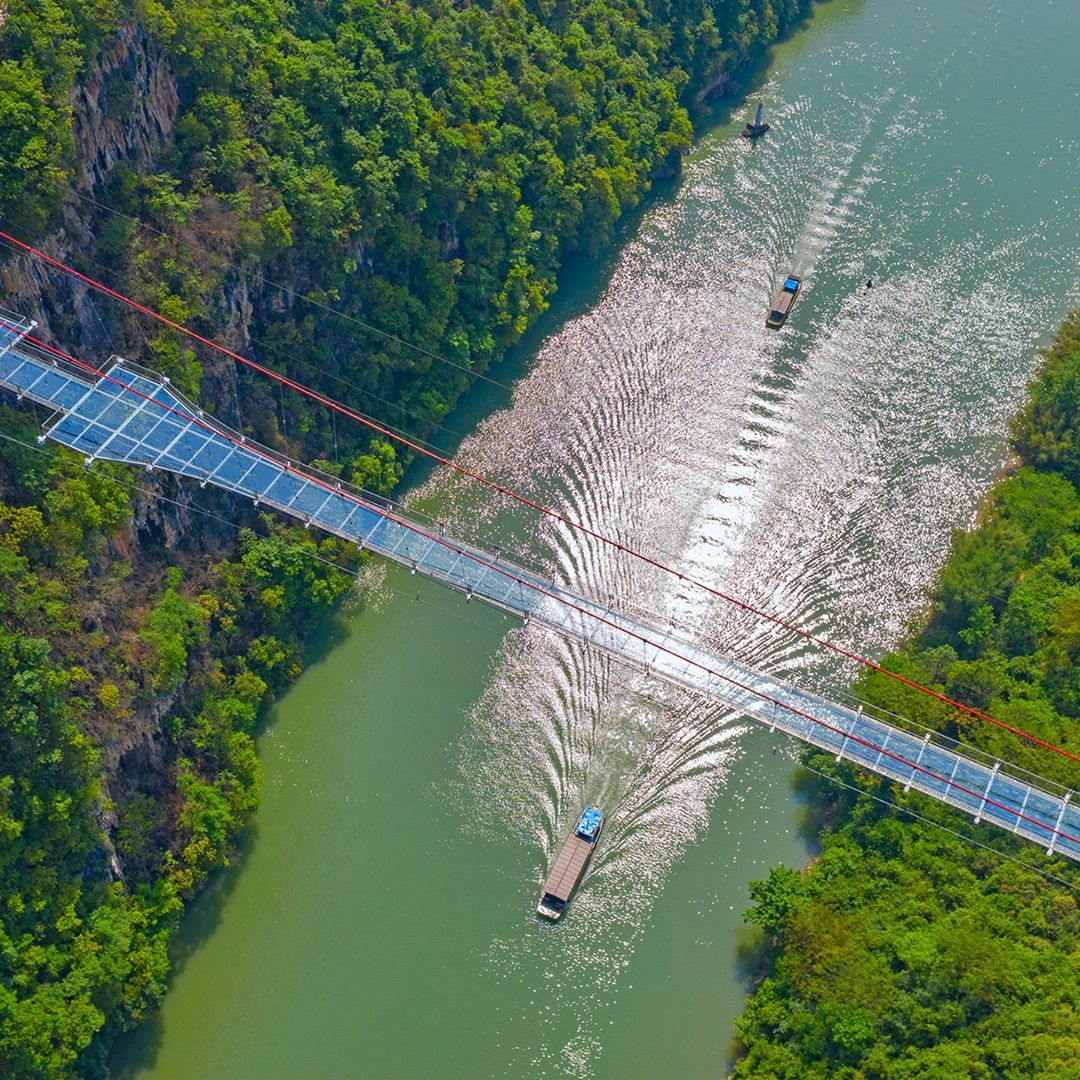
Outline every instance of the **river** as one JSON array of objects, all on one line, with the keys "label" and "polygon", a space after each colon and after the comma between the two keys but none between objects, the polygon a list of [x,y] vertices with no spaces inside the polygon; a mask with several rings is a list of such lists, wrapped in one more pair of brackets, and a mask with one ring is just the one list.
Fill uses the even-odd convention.
[{"label": "river", "polygon": [[[834,0],[780,48],[737,116],[701,136],[679,183],[652,201],[604,264],[570,276],[509,400],[482,388],[447,425],[474,428],[459,452],[470,464],[598,529],[830,638],[877,654],[919,614],[954,527],[963,527],[1007,455],[1005,428],[1036,362],[1036,348],[1079,295],[1080,6],[1060,0],[922,2]],[[311,666],[273,710],[260,744],[267,786],[235,867],[218,876],[182,923],[173,984],[160,1015],[117,1046],[112,1066],[123,1080],[329,1080],[333,1078],[712,1077],[723,1074],[749,977],[754,937],[742,923],[750,882],[780,860],[799,866],[809,855],[790,744],[712,708],[395,569],[380,574],[365,605],[346,608],[314,648]],[[528,563],[694,628],[701,639],[752,663],[837,687],[850,675],[788,638],[553,523],[437,474],[410,498]],[[602,804],[610,819],[589,876],[563,923],[543,925],[532,912],[548,862],[585,801]],[[774,335],[761,326],[771,292],[789,271],[806,282],[788,327]],[[774,130],[752,146],[736,132],[760,99]]]}]

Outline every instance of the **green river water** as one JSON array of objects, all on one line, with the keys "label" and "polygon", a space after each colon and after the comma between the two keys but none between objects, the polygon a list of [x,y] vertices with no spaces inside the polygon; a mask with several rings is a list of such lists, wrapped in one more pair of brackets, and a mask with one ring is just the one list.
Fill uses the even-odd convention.
[{"label": "green river water", "polygon": [[[459,452],[473,466],[609,534],[829,637],[880,652],[919,612],[954,527],[963,526],[1006,456],[1005,428],[1035,363],[1035,348],[1080,294],[1080,5],[1064,0],[833,0],[783,46],[731,122],[703,134],[679,183],[652,200],[604,265],[571,274],[511,396],[481,388],[447,424],[472,431]],[[173,984],[160,1015],[117,1047],[112,1066],[123,1080],[538,1077],[722,1077],[751,973],[753,936],[742,923],[750,882],[774,863],[808,859],[791,745],[697,701],[401,571],[374,573],[368,602],[346,609],[314,647],[309,669],[272,711],[259,745],[267,782],[235,867],[217,877],[181,926]],[[791,640],[573,533],[437,474],[410,497],[470,538],[492,542],[569,583],[610,592],[749,662],[837,688],[851,675]],[[562,924],[542,924],[533,913],[539,881],[584,802],[602,804],[610,818],[587,880]],[[770,293],[788,271],[803,275],[805,288],[787,328],[773,335],[761,327]],[[736,132],[761,99],[774,130],[751,146]]]}]

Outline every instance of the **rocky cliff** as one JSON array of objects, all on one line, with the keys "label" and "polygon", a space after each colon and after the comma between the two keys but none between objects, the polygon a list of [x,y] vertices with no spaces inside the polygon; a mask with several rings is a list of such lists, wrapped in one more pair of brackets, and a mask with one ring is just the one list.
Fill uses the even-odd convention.
[{"label": "rocky cliff", "polygon": [[[157,156],[169,148],[180,103],[178,84],[159,48],[138,22],[122,25],[114,40],[98,54],[70,97],[77,169],[64,196],[61,226],[35,244],[50,255],[108,280],[109,269],[99,251],[97,232],[107,212],[101,202],[102,188],[115,165],[152,171]],[[32,257],[17,255],[0,265],[0,285],[4,305],[37,321],[37,334],[96,364],[114,352],[140,360],[147,332],[88,286],[54,271]],[[206,552],[227,553],[235,546],[235,532],[192,510],[191,494],[171,477],[140,478],[139,486],[148,493],[131,492],[131,523],[110,541],[90,575],[102,574],[114,560],[123,560],[133,568],[129,604],[138,607],[159,589],[164,553],[170,561],[204,560]],[[159,791],[166,769],[162,725],[180,695],[174,692],[130,713],[120,724],[102,725],[90,714],[85,725],[103,753],[105,806],[136,791]],[[114,637],[130,631],[130,611],[110,611],[88,593],[83,601],[82,630]],[[231,313],[229,333],[233,341],[244,342],[251,304],[247,280],[236,278],[222,295],[222,307]],[[235,397],[235,373],[228,363],[211,371],[220,398]],[[103,810],[102,821],[109,830],[116,825],[114,812]],[[109,862],[115,875],[121,876],[121,867],[111,852]],[[215,505],[213,495],[201,501]]]},{"label": "rocky cliff", "polygon": [[[177,83],[159,49],[137,22],[122,25],[114,41],[94,59],[84,77],[76,82],[70,101],[75,151],[75,174],[64,196],[62,226],[38,243],[48,254],[65,261],[81,260],[93,274],[97,245],[93,224],[100,216],[93,201],[110,169],[120,161],[133,168],[151,165],[156,155],[169,145],[180,104]],[[33,317],[46,335],[51,331],[70,349],[82,348],[89,355],[123,350],[128,336],[115,311],[105,310],[87,287],[55,273],[29,257],[17,256],[0,265],[0,285],[6,306]]]}]

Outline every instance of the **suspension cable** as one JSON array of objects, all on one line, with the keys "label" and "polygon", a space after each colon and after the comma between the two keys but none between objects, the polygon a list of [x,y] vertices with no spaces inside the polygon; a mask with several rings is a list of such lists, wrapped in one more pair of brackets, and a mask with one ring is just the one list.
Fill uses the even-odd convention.
[{"label": "suspension cable", "polygon": [[[533,580],[528,580],[505,566],[427,530],[388,510],[378,509],[377,513],[428,541],[540,595],[578,613],[582,620],[588,618],[675,659],[762,701],[843,738],[847,742],[856,743],[903,766],[956,790],[1028,823],[1042,831],[1080,845],[1080,838],[1063,831],[1056,825],[1052,827],[989,797],[986,792],[980,793],[871,741],[819,718],[747,683],[718,671],[664,643],[659,643],[600,614]],[[219,428],[202,418],[177,409],[54,347],[25,334],[25,339],[82,370],[120,387],[122,392],[131,394],[179,418],[274,464],[285,471],[366,508],[372,509],[360,496],[300,469],[290,462],[279,460],[261,447]],[[1,320],[0,325],[10,329],[23,330]]]},{"label": "suspension cable", "polygon": [[1058,746],[883,666],[875,661],[701,581],[592,528],[509,488],[406,437],[346,406],[210,339],[98,281],[0,229],[0,238],[73,278],[217,352],[401,444],[414,451],[595,540],[723,601],[837,654],[1033,744],[1080,763],[1080,755]]},{"label": "suspension cable", "polygon": [[[835,776],[812,767],[803,760],[792,764],[831,783],[873,800],[1001,858],[1006,859],[1050,881],[1080,893],[1080,887],[1062,877],[1040,868],[998,848],[922,815],[913,809],[893,800],[889,800],[848,783]],[[150,499],[190,510],[238,531],[244,530],[245,526],[194,503],[182,503],[159,492],[107,475],[107,480]],[[353,571],[305,547],[289,543],[287,548],[351,576]],[[482,625],[479,621],[429,601],[422,601],[429,607],[443,615],[455,618],[476,630]],[[1,431],[0,438],[39,454],[49,454],[49,450]],[[750,726],[742,737],[761,747],[768,745],[762,737],[761,729]],[[643,691],[632,691],[633,695],[654,705],[664,704],[656,696]],[[412,593],[389,584],[390,590],[403,597]],[[70,463],[83,471],[90,471],[90,467],[81,461]],[[772,746],[773,754],[778,748]]]}]

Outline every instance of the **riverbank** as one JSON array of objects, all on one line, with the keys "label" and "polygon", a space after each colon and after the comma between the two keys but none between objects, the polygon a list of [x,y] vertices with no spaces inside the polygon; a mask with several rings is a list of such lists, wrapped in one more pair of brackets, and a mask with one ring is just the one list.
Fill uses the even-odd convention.
[{"label": "riverbank", "polygon": [[[58,0],[47,30],[31,12],[9,11],[4,27],[12,78],[0,93],[20,124],[11,133],[12,174],[0,186],[0,214],[13,216],[18,231],[168,313],[294,374],[357,405],[422,437],[442,420],[474,376],[496,362],[545,309],[563,258],[609,245],[616,223],[659,178],[675,172],[691,138],[683,92],[750,63],[809,6],[802,0],[743,10],[706,6],[706,26],[603,5],[562,9],[554,25],[530,12],[442,4],[352,8],[330,16],[317,4],[251,14],[244,5],[202,3],[85,5]],[[3,866],[3,933],[14,951],[0,974],[0,1071],[13,1077],[103,1075],[109,1042],[157,1004],[168,973],[165,945],[181,906],[232,856],[234,838],[253,810],[260,778],[252,740],[257,709],[301,670],[300,653],[318,615],[334,609],[357,563],[340,545],[265,524],[253,513],[162,484],[133,491],[129,474],[50,451],[39,468],[26,415],[6,410],[0,541],[12,601],[4,612],[5,703],[18,720],[3,735],[3,826],[14,843]],[[250,434],[375,490],[390,490],[402,473],[390,444],[342,429],[300,399],[275,399],[266,386],[90,300],[83,291],[17,258],[3,267],[8,301],[43,321],[67,349],[138,356]],[[248,529],[237,544],[229,513]]]},{"label": "riverbank", "polygon": [[181,552],[146,543],[147,533],[168,536],[178,517],[201,512],[189,499],[156,500],[124,469],[101,462],[91,471],[72,453],[35,443],[38,427],[27,412],[0,404],[0,762],[0,821],[5,843],[0,861],[6,994],[0,997],[0,1065],[6,1077],[100,1075],[114,1035],[145,1018],[160,1002],[168,974],[167,944],[184,905],[200,891],[212,871],[230,864],[233,839],[255,809],[261,778],[254,740],[257,713],[302,670],[308,634],[351,588],[362,559],[354,549],[266,519],[238,532],[220,514],[211,515],[219,530]]},{"label": "riverbank", "polygon": [[[1064,313],[1061,283],[1077,262],[1074,237],[1038,226],[1046,204],[1072,214],[1077,196],[1071,159],[1047,152],[1061,115],[1048,106],[1015,139],[1003,168],[997,131],[1015,111],[998,88],[1009,50],[1066,53],[1075,14],[1055,8],[1054,32],[968,4],[939,13],[940,33],[903,5],[843,1],[822,7],[804,33],[779,48],[766,93],[778,138],[748,146],[735,124],[711,132],[688,154],[684,178],[602,267],[602,286],[565,299],[574,316],[551,332],[504,410],[479,420],[462,459],[551,506],[827,636],[877,650],[915,614],[944,557],[951,527],[964,525],[1005,457],[1003,426],[1018,406],[1039,336]],[[736,948],[749,882],[778,860],[800,866],[805,850],[784,747],[699,702],[672,701],[579,649],[488,619],[492,614],[392,571],[374,608],[345,619],[335,648],[279,701],[260,753],[267,779],[241,873],[224,875],[177,939],[178,972],[160,1015],[116,1053],[120,1075],[185,1080],[193,1073],[237,1080],[332,1079],[361,1067],[381,1074],[610,1077],[713,1076],[747,989]],[[440,480],[415,496],[454,529],[526,554],[569,582],[611,581],[623,599],[698,626],[711,645],[775,670],[804,670],[785,642],[632,572],[586,543]],[[583,801],[613,808],[596,863],[557,935],[538,926],[533,911],[540,879]],[[798,261],[811,268],[797,318],[778,336],[760,328],[772,284]],[[925,121],[945,100],[963,138],[938,139]],[[973,369],[971,331],[947,320],[956,310],[978,311],[979,366]],[[1057,102],[1063,87],[1044,74],[1039,93]],[[876,289],[865,296],[866,259],[873,259]]]},{"label": "riverbank", "polygon": [[[814,753],[805,762],[851,788],[823,785],[818,797],[831,807],[821,858],[804,875],[779,866],[751,889],[756,904],[746,916],[771,939],[768,977],[755,991],[736,1026],[746,1049],[732,1076],[749,1080],[873,1075],[892,1078],[990,1075],[1052,1080],[1080,1073],[1080,1017],[1074,991],[1080,980],[1080,877],[1073,865],[1008,836],[976,830],[966,817],[914,794],[907,795]],[[1073,447],[1080,444],[1080,317],[1077,312],[1062,325],[1011,431],[1019,466],[988,492],[973,530],[957,534],[933,597],[933,615],[902,649],[883,658],[883,665],[1074,753],[1080,746],[1080,569],[1080,459]],[[1074,788],[1076,764],[874,674],[859,680],[858,696]]]}]

